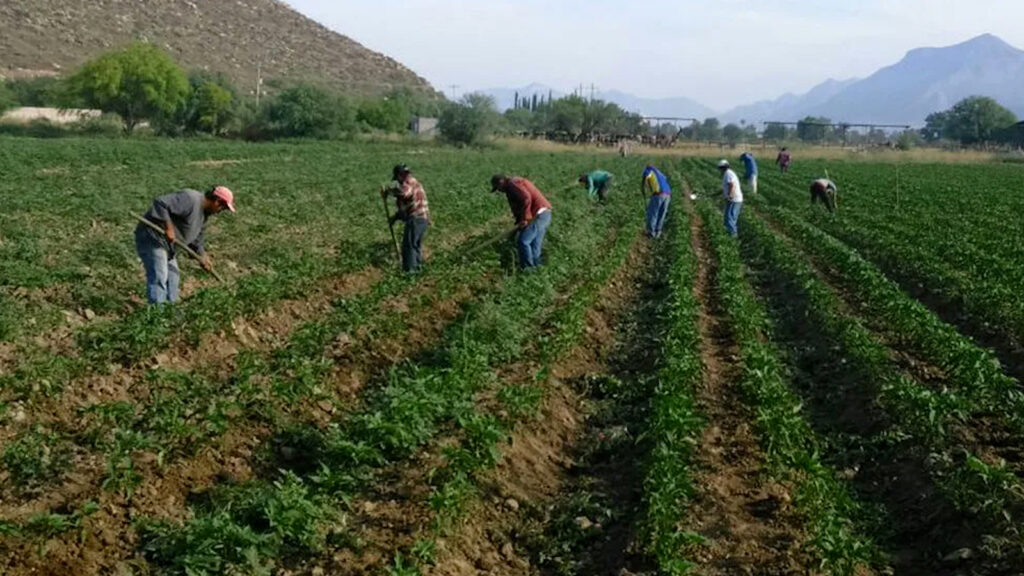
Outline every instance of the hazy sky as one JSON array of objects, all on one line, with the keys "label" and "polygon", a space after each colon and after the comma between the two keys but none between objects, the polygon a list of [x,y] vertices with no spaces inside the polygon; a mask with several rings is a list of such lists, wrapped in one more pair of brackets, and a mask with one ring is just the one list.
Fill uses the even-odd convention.
[{"label": "hazy sky", "polygon": [[989,31],[1016,46],[1024,48],[1024,0],[457,0],[287,0],[290,5],[323,24],[405,64],[448,94],[452,83],[460,86],[458,93],[493,87],[519,87],[536,81],[566,91],[581,83],[603,89],[617,89],[648,97],[689,96],[719,111],[738,105],[790,92],[803,92],[827,78],[862,77],[898,60],[910,48],[953,44]]}]

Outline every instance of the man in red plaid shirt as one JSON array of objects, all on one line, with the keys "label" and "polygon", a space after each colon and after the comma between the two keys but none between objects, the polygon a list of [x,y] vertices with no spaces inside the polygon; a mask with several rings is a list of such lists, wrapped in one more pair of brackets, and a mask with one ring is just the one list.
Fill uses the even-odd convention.
[{"label": "man in red plaid shirt", "polygon": [[396,197],[397,211],[391,218],[392,223],[397,220],[401,220],[405,223],[402,246],[402,258],[403,270],[407,272],[418,272],[422,263],[422,245],[423,239],[429,226],[429,210],[425,190],[418,180],[411,175],[411,171],[405,164],[394,166],[393,173],[395,186],[388,188],[382,186],[381,193],[382,197],[392,196]]}]

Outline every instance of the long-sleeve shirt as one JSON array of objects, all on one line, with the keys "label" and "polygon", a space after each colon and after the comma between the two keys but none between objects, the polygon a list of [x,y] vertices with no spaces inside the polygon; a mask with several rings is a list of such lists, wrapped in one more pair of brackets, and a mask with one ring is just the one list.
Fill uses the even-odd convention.
[{"label": "long-sleeve shirt", "polygon": [[779,166],[785,167],[789,165],[791,161],[791,155],[787,152],[780,152],[777,157],[776,162]]},{"label": "long-sleeve shirt", "polygon": [[[204,254],[205,228],[207,217],[203,209],[203,194],[195,190],[184,189],[177,192],[158,197],[153,202],[151,207],[144,217],[162,228],[169,220],[174,228],[176,240],[185,244],[199,254]],[[166,242],[166,236],[147,228],[154,239]]]},{"label": "long-sleeve shirt", "polygon": [[611,173],[601,170],[595,170],[587,174],[588,197],[594,198],[601,187],[605,186],[612,180],[613,176]]},{"label": "long-sleeve shirt", "polygon": [[653,167],[647,167],[642,174],[642,187],[652,195],[670,195],[672,190],[667,178],[662,172]]},{"label": "long-sleeve shirt", "polygon": [[398,215],[400,219],[405,220],[420,219],[429,220],[429,208],[426,194],[422,185],[414,177],[410,176],[400,186],[391,190],[391,192],[396,198]]},{"label": "long-sleeve shirt", "polygon": [[742,154],[742,159],[744,163],[745,171],[745,177],[748,179],[758,174],[758,168],[757,163],[753,156],[748,153]]},{"label": "long-sleeve shirt", "polygon": [[514,177],[509,180],[505,190],[511,211],[518,227],[524,227],[536,218],[540,213],[551,210],[552,206],[535,185],[527,179],[519,177]]}]

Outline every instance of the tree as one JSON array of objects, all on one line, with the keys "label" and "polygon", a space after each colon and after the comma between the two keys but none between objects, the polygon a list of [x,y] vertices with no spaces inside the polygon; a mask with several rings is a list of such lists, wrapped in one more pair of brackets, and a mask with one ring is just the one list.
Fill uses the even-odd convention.
[{"label": "tree", "polygon": [[269,106],[268,115],[275,132],[283,136],[326,138],[337,137],[340,133],[354,130],[354,113],[347,103],[339,96],[323,88],[305,83],[301,83],[288,88],[281,92]]},{"label": "tree", "polygon": [[122,50],[106,54],[82,66],[70,80],[71,89],[81,97],[86,105],[119,114],[124,122],[125,131],[130,134],[140,122],[161,115],[171,115],[183,105],[189,93],[189,83],[183,71],[166,52],[150,44],[136,43]]},{"label": "tree", "polygon": [[949,122],[950,111],[931,113],[926,118],[926,122],[925,127],[921,129],[921,135],[926,142],[935,142],[943,138]]},{"label": "tree", "polygon": [[467,145],[479,144],[491,135],[495,128],[499,117],[494,100],[489,96],[478,94],[468,94],[459,102],[448,106],[442,113],[439,119],[438,128],[443,138],[452,143]]},{"label": "tree", "polygon": [[16,101],[15,94],[7,87],[5,83],[0,82],[0,114],[11,108],[15,107],[18,103]]},{"label": "tree", "polygon": [[789,136],[789,131],[784,124],[773,123],[767,125],[764,131],[763,136],[766,141],[780,142],[786,140]]},{"label": "tree", "polygon": [[356,120],[371,128],[388,132],[400,133],[407,130],[410,122],[410,113],[404,102],[387,98],[376,100],[364,100],[360,105],[356,114]]},{"label": "tree", "polygon": [[797,137],[801,140],[805,142],[815,143],[824,141],[831,134],[831,120],[827,118],[808,116],[798,122],[797,129]]},{"label": "tree", "polygon": [[990,142],[994,140],[997,133],[1018,121],[1016,115],[1002,106],[992,98],[973,96],[960,101],[947,112],[942,132],[946,138],[957,140],[962,144],[967,145]]},{"label": "tree", "polygon": [[724,138],[729,144],[734,145],[738,143],[742,138],[744,134],[743,129],[735,123],[730,123],[725,126],[722,131],[722,134]]},{"label": "tree", "polygon": [[716,118],[706,118],[697,130],[697,138],[704,141],[716,141],[721,139],[722,135],[722,131],[719,120]]}]

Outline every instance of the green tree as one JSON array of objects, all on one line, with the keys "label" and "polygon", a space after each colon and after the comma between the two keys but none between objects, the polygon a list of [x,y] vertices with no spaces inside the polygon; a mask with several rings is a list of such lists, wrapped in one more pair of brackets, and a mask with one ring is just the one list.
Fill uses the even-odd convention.
[{"label": "green tree", "polygon": [[230,90],[215,82],[207,81],[197,87],[194,92],[195,111],[194,124],[197,129],[206,132],[216,135],[222,133],[234,116],[235,96]]},{"label": "green tree", "polygon": [[774,123],[766,125],[763,136],[766,141],[780,142],[786,140],[789,136],[789,131],[784,124]]},{"label": "green tree", "polygon": [[744,134],[743,129],[735,123],[729,123],[722,130],[723,137],[729,144],[734,145],[738,143],[742,138]]},{"label": "green tree", "polygon": [[926,122],[925,127],[921,129],[921,135],[926,142],[935,142],[942,139],[949,123],[950,111],[931,113],[926,118]]},{"label": "green tree", "polygon": [[122,50],[106,54],[83,65],[70,80],[71,89],[80,96],[86,105],[119,114],[124,122],[125,131],[130,134],[140,122],[162,115],[171,115],[184,104],[189,92],[189,83],[183,71],[166,52],[151,44],[136,43]]},{"label": "green tree", "polygon": [[494,100],[489,96],[478,94],[467,94],[460,102],[449,105],[441,114],[438,124],[439,131],[444,139],[453,143],[467,145],[479,144],[488,138],[497,126],[499,117]]},{"label": "green tree", "polygon": [[716,118],[706,118],[697,130],[697,136],[699,140],[706,141],[716,141],[722,139],[722,129],[719,120]]},{"label": "green tree", "polygon": [[0,82],[0,114],[9,109],[14,107],[18,104],[16,100],[14,92],[9,89],[5,83]]},{"label": "green tree", "polygon": [[382,99],[364,100],[359,106],[356,116],[357,121],[370,128],[383,131],[400,133],[409,130],[410,112],[403,101],[386,97]]},{"label": "green tree", "polygon": [[973,96],[960,101],[946,114],[943,135],[947,138],[955,140],[967,145],[989,142],[994,140],[998,132],[1017,122],[1016,115],[1002,106],[992,98]]},{"label": "green tree", "polygon": [[798,122],[797,129],[797,137],[804,142],[817,143],[825,140],[831,135],[831,120],[823,117],[814,117],[808,116]]},{"label": "green tree", "polygon": [[586,117],[587,101],[578,96],[572,95],[556,100],[551,104],[550,125],[551,130],[577,135],[583,133]]},{"label": "green tree", "polygon": [[355,115],[349,105],[338,95],[321,87],[305,83],[301,83],[284,89],[268,107],[268,116],[275,133],[281,136],[294,137],[332,138],[353,130]]}]

